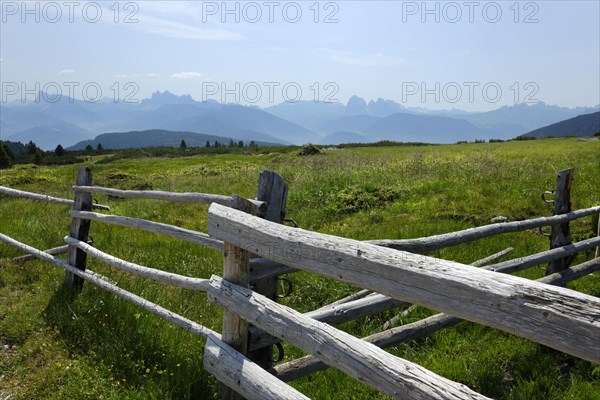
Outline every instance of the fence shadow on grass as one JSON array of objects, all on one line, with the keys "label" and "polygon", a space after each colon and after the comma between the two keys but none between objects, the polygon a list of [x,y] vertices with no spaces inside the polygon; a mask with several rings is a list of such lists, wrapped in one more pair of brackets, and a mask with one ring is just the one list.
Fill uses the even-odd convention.
[{"label": "fence shadow on grass", "polygon": [[161,398],[186,399],[211,399],[216,390],[216,381],[203,368],[203,353],[204,341],[182,330],[166,328],[161,319],[137,308],[101,289],[88,285],[84,290],[91,292],[89,296],[77,296],[77,291],[62,284],[51,298],[43,312],[44,321],[59,334],[62,343],[72,357],[89,357],[96,363],[103,364],[105,370],[110,370],[115,380],[122,380],[134,390],[149,384],[155,385],[156,380],[164,380],[168,385],[168,393],[160,393]]}]

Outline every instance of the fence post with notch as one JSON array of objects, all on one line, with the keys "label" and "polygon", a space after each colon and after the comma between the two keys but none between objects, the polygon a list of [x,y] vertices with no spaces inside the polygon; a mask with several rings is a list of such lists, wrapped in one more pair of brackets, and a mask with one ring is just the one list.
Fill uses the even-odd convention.
[{"label": "fence post with notch", "polygon": [[[224,242],[223,255],[223,278],[232,283],[248,288],[249,286],[249,252],[228,242]],[[222,340],[243,355],[247,355],[248,351],[248,331],[249,323],[236,314],[224,308],[223,314],[222,335]],[[232,195],[232,208],[254,215],[258,214],[257,206],[248,200],[236,195]],[[219,400],[240,400],[244,397],[225,384],[220,384],[219,389]]]},{"label": "fence post with notch", "polygon": [[[288,185],[280,175],[268,170],[264,170],[259,177],[256,199],[267,203],[268,207],[266,213],[263,217],[270,221],[278,223],[283,223],[285,218],[288,189]],[[263,295],[276,302],[279,295],[278,289],[279,285],[278,276],[274,275],[268,277],[252,281],[250,284],[254,291]],[[274,362],[273,345],[268,346],[254,350],[249,354],[249,358],[256,363],[266,369],[272,368]]]},{"label": "fence post with notch", "polygon": [[[74,217],[72,220],[69,236],[84,242],[88,242],[88,237],[90,226],[90,220],[86,220]],[[73,245],[69,245],[67,255],[67,262],[71,265],[85,272],[86,266],[87,254]],[[93,198],[91,193],[75,191],[74,210],[79,211],[92,211]],[[76,186],[92,186],[92,173],[90,169],[86,167],[79,167],[76,182]],[[65,285],[69,286],[78,290],[82,289],[84,280],[80,277],[72,273],[67,271],[65,277]]]},{"label": "fence post with notch", "polygon": [[[573,168],[558,171],[556,182],[556,188],[554,192],[554,204],[553,215],[565,214],[571,212],[571,206],[570,195],[573,176]],[[571,244],[571,239],[569,221],[561,224],[553,225],[551,230],[550,239],[550,249],[561,247],[565,245]],[[570,256],[549,262],[546,271],[546,276],[564,270],[569,267],[575,256]]]}]

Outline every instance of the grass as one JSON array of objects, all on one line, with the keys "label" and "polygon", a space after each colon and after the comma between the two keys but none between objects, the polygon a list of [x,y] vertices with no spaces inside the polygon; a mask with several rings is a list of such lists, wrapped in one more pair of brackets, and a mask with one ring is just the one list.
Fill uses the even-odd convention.
[{"label": "grass", "polygon": [[[358,239],[421,237],[485,224],[499,214],[514,220],[552,214],[549,205],[541,201],[541,192],[553,188],[556,171],[575,166],[572,200],[574,210],[600,204],[600,142],[580,142],[573,138],[536,141],[436,146],[329,149],[319,156],[297,157],[297,150],[260,155],[231,154],[174,158],[130,158],[110,160],[107,154],[91,166],[95,184],[125,189],[154,189],[254,196],[260,170],[274,170],[289,182],[288,215],[303,228]],[[77,296],[62,287],[64,272],[39,260],[20,265],[9,260],[19,252],[0,244],[0,398],[23,399],[206,399],[215,398],[217,382],[202,369],[203,341],[89,284]],[[495,399],[600,399],[600,367],[497,330],[466,322],[417,341],[403,344],[388,350]],[[214,251],[157,235],[92,222],[91,235],[97,248],[127,260],[163,270],[202,278],[221,273],[222,257]],[[41,249],[60,245],[70,226],[67,207],[4,197],[0,199],[0,232]],[[221,310],[209,302],[204,295],[137,278],[90,259],[88,267],[111,278],[122,287],[215,330],[220,330]],[[172,204],[149,200],[127,200],[98,195],[98,202],[111,205],[111,213],[154,220],[206,232],[206,205]],[[548,239],[535,230],[498,236],[433,252],[434,256],[468,263],[511,246],[510,259],[548,249]],[[20,165],[1,172],[0,185],[69,198],[78,165],[49,167]],[[387,398],[332,368],[291,383],[314,399],[345,399]],[[300,311],[309,311],[356,291],[354,287],[304,273],[292,274],[295,291],[282,302]],[[341,326],[356,336],[367,336],[399,311],[393,310]],[[600,275],[596,273],[569,284],[569,288],[600,297]],[[594,237],[594,220],[587,218],[570,224],[574,241]],[[401,320],[404,325],[430,315],[434,312],[420,307]],[[532,279],[544,275],[540,267],[518,273]],[[285,346],[286,361],[303,354],[296,348]],[[579,254],[576,263],[593,258],[593,250]]]}]

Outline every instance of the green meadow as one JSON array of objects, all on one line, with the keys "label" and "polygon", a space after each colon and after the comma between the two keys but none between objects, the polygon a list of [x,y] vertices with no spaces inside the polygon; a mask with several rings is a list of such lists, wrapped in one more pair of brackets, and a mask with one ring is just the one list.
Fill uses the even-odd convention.
[{"label": "green meadow", "polygon": [[[560,139],[429,146],[364,147],[323,149],[318,156],[297,156],[298,150],[285,149],[267,154],[200,154],[183,157],[137,157],[112,159],[110,155],[95,156],[85,164],[91,167],[95,185],[125,189],[188,191],[255,197],[259,173],[266,168],[280,174],[289,184],[287,215],[302,228],[359,240],[413,238],[454,231],[487,224],[497,215],[516,220],[552,215],[551,205],[542,201],[541,193],[554,187],[557,170],[575,167],[572,195],[573,210],[600,205],[600,141]],[[0,399],[216,399],[217,381],[202,369],[203,340],[87,283],[78,295],[62,287],[65,271],[42,261],[19,263],[10,260],[22,253],[0,242]],[[391,348],[390,352],[495,399],[600,399],[600,366],[552,350],[537,344],[469,321],[432,335]],[[213,250],[142,231],[92,222],[90,234],[96,248],[128,261],[189,276],[206,277],[222,272],[222,256]],[[0,232],[40,249],[60,246],[70,227],[69,207],[0,196]],[[200,293],[175,288],[129,275],[88,257],[88,268],[114,280],[122,287],[212,329],[220,331],[222,311]],[[120,199],[98,194],[96,200],[111,207],[111,214],[143,218],[206,232],[208,206],[147,200]],[[497,236],[432,252],[432,256],[469,263],[511,246],[515,249],[502,259],[517,258],[549,249],[549,240],[539,229]],[[79,164],[64,166],[36,166],[27,164],[0,171],[0,185],[70,199]],[[313,399],[382,399],[387,398],[333,368],[290,383]],[[295,291],[281,302],[303,312],[314,310],[359,289],[305,273],[290,274]],[[398,308],[340,326],[360,338],[378,331],[384,323],[404,309]],[[594,237],[598,219],[589,217],[570,223],[574,242]],[[569,288],[600,297],[600,272],[568,284]],[[436,313],[419,306],[397,324],[407,324]],[[545,275],[542,265],[518,273],[532,280]],[[301,351],[286,344],[284,362],[303,355]],[[579,254],[574,263],[592,259],[593,249]]]}]

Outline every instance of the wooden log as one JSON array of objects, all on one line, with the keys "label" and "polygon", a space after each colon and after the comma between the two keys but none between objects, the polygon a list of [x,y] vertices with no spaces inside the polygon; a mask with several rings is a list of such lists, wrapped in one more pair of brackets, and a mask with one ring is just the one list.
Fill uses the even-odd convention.
[{"label": "wooden log", "polygon": [[373,291],[367,289],[363,289],[359,291],[331,303],[327,306],[334,306],[363,298],[373,293]]},{"label": "wooden log", "polygon": [[516,272],[532,266],[543,264],[549,261],[558,259],[577,254],[577,253],[597,246],[600,242],[600,237],[597,237],[585,240],[550,250],[538,253],[528,256],[502,262],[490,265],[486,269],[497,272],[510,273]]},{"label": "wooden log", "polygon": [[[390,308],[399,306],[405,303],[380,294],[371,294],[374,293],[366,288],[358,292],[330,304],[312,312],[305,314],[319,321],[334,325],[350,321],[365,316],[384,311]],[[509,248],[485,258],[474,262],[470,265],[480,264],[502,256],[513,249]],[[383,329],[387,329],[392,326],[398,321],[400,317],[405,316],[408,310],[404,310],[399,316],[394,317],[385,323]],[[351,299],[360,299],[368,295],[367,302],[360,302],[354,301]],[[325,320],[330,314],[334,314],[337,318]],[[346,307],[336,307],[342,304],[346,304]],[[415,309],[413,304],[409,309]]]},{"label": "wooden log", "polygon": [[[127,198],[161,200],[175,202],[186,202],[207,204],[216,203],[232,207],[232,197],[223,195],[191,192],[170,192],[151,190],[144,191],[140,190],[124,190],[94,186],[73,186],[72,189],[77,192],[96,193],[104,194],[116,197]],[[267,205],[265,202],[249,199],[248,201],[252,203],[260,210],[266,211]]]},{"label": "wooden log", "polygon": [[282,223],[285,218],[286,212],[286,205],[288,189],[288,185],[282,177],[271,171],[265,170],[260,173],[256,200],[268,203],[267,213],[265,217],[267,220],[278,223]]},{"label": "wooden log", "polygon": [[600,270],[600,259],[593,259],[588,261],[566,269],[567,270],[560,271],[554,274],[546,276],[537,280],[537,281],[548,284],[563,286],[567,283],[571,281],[592,273]]},{"label": "wooden log", "polygon": [[70,237],[64,237],[65,242],[78,248],[90,255],[118,269],[140,276],[168,284],[174,286],[193,290],[206,291],[208,286],[208,279],[191,277],[150,268],[129,262],[123,260],[101,251],[93,247],[86,243]]},{"label": "wooden log", "polygon": [[[597,236],[600,237],[600,215],[599,213],[598,219]],[[598,258],[600,257],[600,246],[597,246],[595,254],[595,257]]]},{"label": "wooden log", "polygon": [[396,240],[369,240],[364,242],[390,248],[418,253],[431,251],[499,234],[520,231],[564,223],[576,219],[595,214],[600,213],[600,206],[596,206],[589,208],[570,212],[566,214],[548,217],[544,217],[520,221],[492,224],[474,228],[421,238]]},{"label": "wooden log", "polygon": [[[564,170],[558,172],[556,183],[556,188],[554,192],[554,215],[568,214],[571,210],[570,194],[573,177],[573,168]],[[569,222],[565,222],[560,224],[552,226],[550,238],[550,249],[560,248],[571,243]],[[569,267],[574,258],[572,255],[567,257],[553,260],[549,262],[546,271],[546,275],[561,271]]]},{"label": "wooden log", "polygon": [[[362,339],[383,349],[425,337],[442,329],[453,326],[465,320],[459,318],[440,313],[427,318],[365,337]],[[311,354],[275,367],[272,371],[280,379],[287,382],[330,367]],[[600,270],[600,259],[589,261],[552,275],[541,278],[536,281],[547,284],[556,284],[561,286],[569,282],[596,271]]]},{"label": "wooden log", "polygon": [[[61,245],[63,246],[54,247],[43,251],[45,252],[45,253],[53,255],[58,255],[62,254],[67,253],[69,245]],[[12,261],[17,262],[22,262],[29,261],[35,259],[35,257],[29,254],[13,258]]]},{"label": "wooden log", "polygon": [[306,271],[370,289],[397,299],[417,304],[509,332],[590,361],[600,362],[600,343],[597,339],[600,331],[600,299],[560,287],[551,287],[522,278],[493,272],[449,261],[384,248],[366,243],[274,224],[214,203],[209,210],[209,231],[211,235],[270,259]]},{"label": "wooden log", "polygon": [[402,320],[400,319],[404,317],[405,317],[417,308],[418,306],[413,304],[409,307],[393,317],[384,323],[380,328],[380,330],[386,330],[392,327]]},{"label": "wooden log", "polygon": [[[75,203],[74,200],[59,198],[47,195],[45,195],[29,192],[23,191],[2,186],[0,186],[0,194],[16,197],[39,201],[43,201],[49,203],[54,203],[58,204],[67,205],[73,207]],[[96,209],[105,210],[110,210],[110,208],[105,205],[93,204],[92,207]]]},{"label": "wooden log", "polygon": [[77,211],[69,211],[71,216],[82,219],[94,221],[143,230],[168,236],[173,237],[220,251],[223,251],[223,242],[219,240],[215,239],[204,233],[186,229],[171,225],[142,219],[120,216],[108,215],[91,212]]},{"label": "wooden log", "polygon": [[[223,253],[223,278],[244,288],[248,288],[250,284],[249,277],[249,254],[246,250],[226,242],[225,241]],[[222,332],[222,337],[223,341],[240,353],[243,357],[248,354],[248,330],[249,326],[248,321],[227,309],[224,309],[223,315]],[[219,387],[219,398],[222,400],[240,400],[244,398],[234,388],[227,384],[228,380]],[[242,197],[234,196],[231,204],[238,210],[246,215],[251,214],[256,211],[252,204]]]},{"label": "wooden log", "polygon": [[[324,307],[304,314],[304,315],[317,321],[331,325],[337,325],[377,313],[405,304],[404,302],[379,294],[372,294],[374,295],[340,304],[330,305]],[[280,342],[280,340],[255,327],[250,327],[250,335],[249,348],[252,352],[253,349],[260,348]]]},{"label": "wooden log", "polygon": [[272,400],[287,399],[292,400],[310,399],[275,377],[258,365],[245,357],[226,343],[213,336],[208,336],[204,352],[204,368],[221,382],[234,390],[240,395],[247,399],[254,400]]},{"label": "wooden log", "polygon": [[359,318],[381,312],[393,307],[396,307],[407,304],[404,302],[385,295],[375,293],[369,296],[344,303],[333,305],[329,305],[305,314],[306,316],[331,325],[336,325],[351,321]]},{"label": "wooden log", "polygon": [[[45,250],[43,251],[45,252],[52,255],[58,255],[67,253],[69,245],[61,245],[63,246],[59,246]],[[23,262],[33,260],[36,258],[34,256],[30,254],[26,254],[26,255],[16,257],[12,259],[12,261],[17,262]],[[90,240],[86,243],[90,244],[93,242]]]},{"label": "wooden log", "polygon": [[[597,231],[596,236],[600,237],[600,214],[598,214],[598,227]],[[600,257],[600,246],[597,246],[596,249],[596,258]]]},{"label": "wooden log", "polygon": [[[263,170],[259,177],[256,199],[268,204],[266,212],[262,217],[269,221],[280,224],[284,223],[286,212],[286,206],[288,190],[288,185],[282,177],[274,172],[267,170]],[[264,295],[277,303],[279,286],[278,277],[281,273],[285,273],[290,271],[289,267],[284,267],[287,269],[271,269],[270,274],[266,276],[258,278],[255,276],[250,278],[250,284],[256,292]],[[271,345],[260,348],[254,348],[249,354],[249,358],[265,369],[273,367],[273,349]],[[252,334],[248,337],[252,340]]]},{"label": "wooden log", "polygon": [[[389,329],[383,332],[377,333],[362,339],[381,348],[386,348],[410,341],[419,339],[427,336],[445,328],[453,326],[464,321],[459,318],[440,313],[416,322]],[[327,369],[331,367],[313,355],[309,355],[275,366],[271,371],[278,379],[287,382],[298,379],[310,374]]]},{"label": "wooden log", "polygon": [[358,339],[347,333],[307,317],[292,309],[276,303],[262,295],[227,281],[217,276],[212,276],[208,292],[209,298],[217,304],[236,313],[266,331],[316,356],[328,364],[337,368],[358,380],[394,398],[413,399],[486,399],[486,397],[476,393],[464,385],[446,379],[413,363],[394,356],[371,344]]},{"label": "wooden log", "polygon": [[[247,288],[249,284],[247,251],[225,243],[224,258],[224,266],[223,275],[230,278],[231,283],[235,281]],[[246,322],[242,320],[234,313],[227,311],[223,318],[223,340],[241,353],[245,355],[247,351],[248,342],[247,335],[248,326]]]},{"label": "wooden log", "polygon": [[[281,275],[298,271],[299,270],[267,259],[250,259],[250,280],[260,279],[266,277]],[[363,289],[348,296],[328,304],[324,308],[331,306],[334,306],[363,298],[373,293],[373,290]],[[510,247],[497,253],[491,255],[483,259],[471,263],[472,266],[481,266],[486,264],[511,252],[514,248]]]},{"label": "wooden log", "polygon": [[54,264],[65,269],[65,270],[114,294],[142,308],[199,336],[206,338],[209,334],[220,338],[220,335],[210,329],[172,312],[141,297],[118,287],[106,277],[89,270],[83,271],[72,266],[67,262],[59,257],[55,257],[2,234],[0,234],[0,240],[12,246],[30,254],[37,258]]},{"label": "wooden log", "polygon": [[[69,236],[84,242],[88,242],[88,235],[91,221],[73,217],[70,230]],[[86,270],[86,264],[87,254],[74,246],[69,246],[67,254],[67,262],[71,265],[80,270]],[[84,212],[91,211],[93,200],[91,194],[83,193],[76,193],[74,201],[74,211],[79,212]],[[78,170],[77,180],[76,181],[78,185],[90,185],[92,182],[92,173],[90,169],[86,167],[80,167]],[[83,281],[79,276],[67,271],[65,275],[65,285],[69,286],[77,290],[81,290],[83,286]]]},{"label": "wooden log", "polygon": [[507,254],[511,252],[513,249],[512,247],[508,247],[508,248],[484,258],[471,263],[470,264],[471,266],[478,267],[483,266],[497,259],[502,257]]},{"label": "wooden log", "polygon": [[188,202],[210,204],[214,202],[231,207],[231,197],[222,195],[187,192],[169,192],[153,190],[124,190],[94,186],[75,185],[71,188],[76,192],[87,193],[96,193],[108,195],[116,197],[127,198],[160,200],[176,202]]},{"label": "wooden log", "polygon": [[[401,319],[401,318],[405,317],[417,307],[416,305],[411,305],[408,309],[404,310],[399,314],[393,317],[384,323],[381,327],[382,330],[386,330],[392,327],[398,323]],[[472,266],[477,267],[484,265],[490,261],[501,257],[514,249],[510,247],[506,249],[496,253],[489,256],[475,261],[469,264]]]}]

